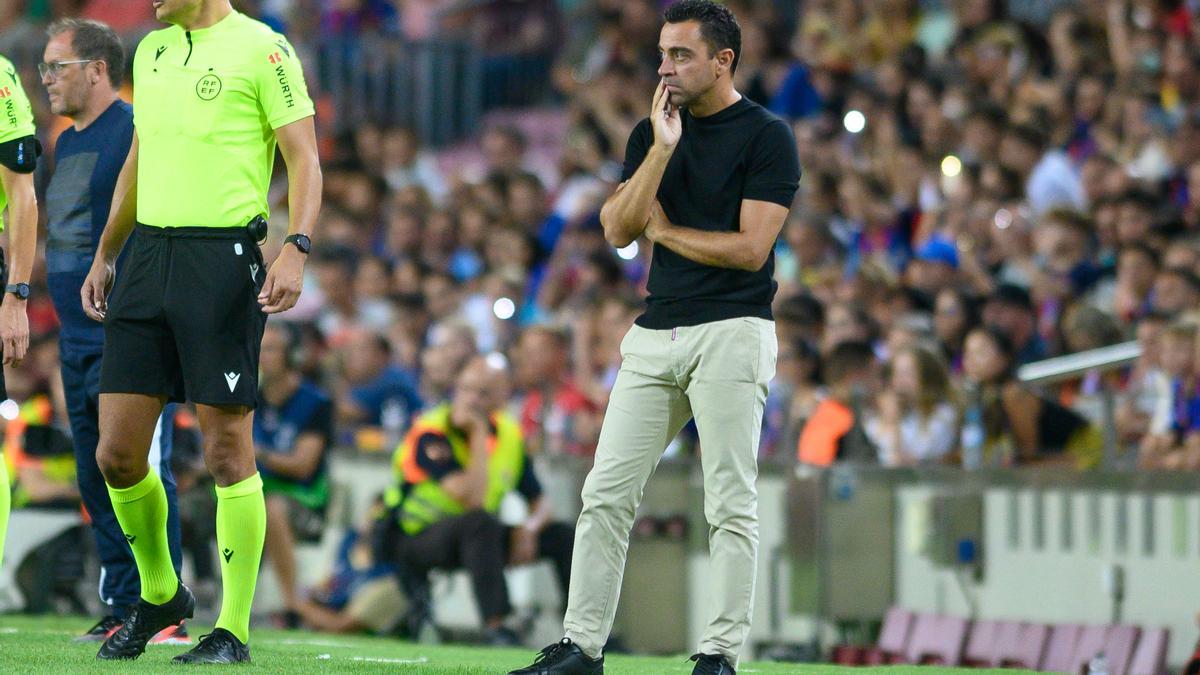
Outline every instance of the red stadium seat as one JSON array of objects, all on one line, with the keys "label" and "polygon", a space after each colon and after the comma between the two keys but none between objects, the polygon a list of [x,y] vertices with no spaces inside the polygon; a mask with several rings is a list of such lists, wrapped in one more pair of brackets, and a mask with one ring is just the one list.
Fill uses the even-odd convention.
[{"label": "red stadium seat", "polygon": [[1043,659],[1039,666],[1038,670],[1062,673],[1074,673],[1074,658],[1077,644],[1084,627],[1078,624],[1061,624],[1053,627],[1049,639]]},{"label": "red stadium seat", "polygon": [[1102,651],[1106,651],[1106,639],[1112,627],[1107,625],[1089,625],[1083,627],[1076,642],[1073,656],[1071,658],[1071,667],[1064,672],[1087,675],[1088,666],[1093,657]]},{"label": "red stadium seat", "polygon": [[1044,624],[1009,622],[1003,622],[997,630],[996,647],[993,664],[995,667],[1034,669],[1041,663],[1050,632],[1050,627]]},{"label": "red stadium seat", "polygon": [[857,663],[869,665],[882,665],[901,661],[909,643],[915,616],[911,611],[897,607],[889,609],[885,617],[876,646],[864,650],[859,654]]},{"label": "red stadium seat", "polygon": [[997,638],[1002,623],[990,620],[981,620],[975,622],[972,627],[966,645],[963,656],[963,665],[975,667],[985,667],[993,665],[997,646]]},{"label": "red stadium seat", "polygon": [[969,620],[959,617],[921,614],[917,616],[905,656],[908,663],[919,664],[932,664],[954,666],[960,662],[969,624]]},{"label": "red stadium seat", "polygon": [[1166,666],[1166,658],[1169,642],[1170,631],[1166,628],[1150,628],[1143,630],[1132,658],[1128,671],[1128,675],[1162,675]]},{"label": "red stadium seat", "polygon": [[1112,627],[1107,637],[1105,649],[1109,664],[1110,675],[1126,675],[1131,665],[1135,648],[1142,630],[1137,626],[1123,625],[1117,625]]}]

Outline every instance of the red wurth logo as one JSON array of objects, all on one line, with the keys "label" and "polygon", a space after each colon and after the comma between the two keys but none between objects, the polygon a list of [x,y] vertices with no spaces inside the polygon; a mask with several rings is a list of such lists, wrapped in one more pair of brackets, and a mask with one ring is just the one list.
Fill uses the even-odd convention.
[{"label": "red wurth logo", "polygon": [[272,65],[279,64],[282,60],[281,55],[277,52],[276,52],[269,56],[269,61]]},{"label": "red wurth logo", "polygon": [[10,87],[0,87],[0,98],[7,98],[13,95]]}]

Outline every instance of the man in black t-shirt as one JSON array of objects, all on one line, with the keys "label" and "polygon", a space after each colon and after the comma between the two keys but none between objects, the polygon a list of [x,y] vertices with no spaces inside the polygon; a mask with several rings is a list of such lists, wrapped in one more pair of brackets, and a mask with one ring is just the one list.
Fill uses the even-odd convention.
[{"label": "man in black t-shirt", "polygon": [[631,525],[645,484],[667,444],[690,418],[695,418],[701,447],[711,559],[711,614],[700,643],[693,674],[732,675],[749,630],[757,560],[756,456],[767,385],[774,373],[777,347],[770,305],[775,291],[772,250],[798,186],[800,172],[795,139],[785,123],[733,90],[732,77],[741,47],[740,28],[728,8],[707,0],[684,0],[668,8],[660,38],[661,76],[649,117],[635,128],[628,142],[623,181],[600,212],[607,241],[622,248],[643,235],[654,242],[647,309],[622,342],[623,363],[612,392],[592,470],[583,488],[583,508],[576,530],[574,566],[563,640],[544,650],[537,663],[514,674],[603,673],[603,648],[614,620]]}]

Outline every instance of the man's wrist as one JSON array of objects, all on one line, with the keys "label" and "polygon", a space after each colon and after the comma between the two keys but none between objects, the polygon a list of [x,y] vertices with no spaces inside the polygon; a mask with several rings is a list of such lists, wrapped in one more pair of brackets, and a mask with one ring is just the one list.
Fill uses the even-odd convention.
[{"label": "man's wrist", "polygon": [[285,237],[284,244],[285,248],[291,248],[306,257],[311,253],[311,239],[307,234],[301,233],[294,233]]},{"label": "man's wrist", "polygon": [[30,288],[27,282],[18,282],[6,285],[4,289],[5,295],[19,301],[23,302],[27,301],[30,295]]},{"label": "man's wrist", "polygon": [[677,145],[665,145],[655,141],[647,155],[647,159],[651,159],[653,157],[660,159],[665,163],[672,156]]}]

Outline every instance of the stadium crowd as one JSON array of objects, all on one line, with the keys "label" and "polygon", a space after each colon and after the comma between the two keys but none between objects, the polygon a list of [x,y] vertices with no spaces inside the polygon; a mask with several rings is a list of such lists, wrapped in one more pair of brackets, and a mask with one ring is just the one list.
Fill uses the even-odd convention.
[{"label": "stadium crowd", "polygon": [[[765,462],[865,460],[891,466],[950,464],[972,468],[1044,463],[1096,468],[1102,459],[1101,390],[1117,391],[1116,436],[1142,469],[1200,469],[1200,6],[1187,0],[943,0],[810,0],[799,2],[731,1],[745,34],[736,79],[739,91],[792,123],[804,172],[799,195],[775,250],[778,371],[766,406],[760,455]],[[393,452],[418,414],[452,398],[456,379],[476,355],[500,354],[511,366],[509,409],[519,422],[529,454],[590,456],[619,363],[621,338],[638,313],[651,248],[644,240],[617,251],[605,241],[597,211],[618,177],[629,130],[648,113],[654,86],[661,4],[650,0],[495,0],[463,9],[450,0],[258,0],[233,4],[283,30],[306,58],[324,38],[373,33],[411,41],[450,33],[476,40],[483,51],[484,72],[509,84],[487,94],[488,125],[451,151],[424,146],[416,132],[380,119],[343,132],[322,116],[320,78],[310,77],[322,138],[326,195],[301,304],[285,314],[288,360],[333,401],[329,451]],[[27,0],[0,7],[0,53],[22,54],[44,42],[44,22],[68,13],[103,19],[134,36],[152,20],[148,2]],[[14,399],[40,400],[27,421],[65,419],[51,309],[43,289],[30,303],[34,356],[7,380]],[[1019,365],[1129,340],[1139,341],[1143,355],[1129,368],[1049,388],[1030,387],[1015,378]],[[4,455],[17,466],[19,489],[69,500],[55,466],[15,451],[10,432]],[[20,63],[43,130],[57,129],[29,62]],[[687,429],[667,452],[689,456],[703,451]],[[286,223],[283,179],[277,180],[273,228]],[[309,623],[333,626],[334,618],[313,616]]]}]

